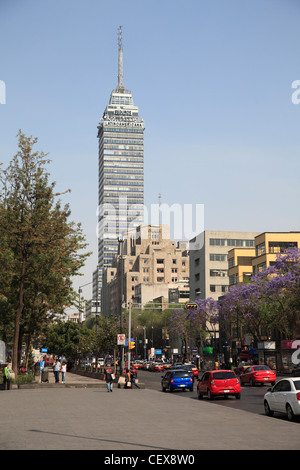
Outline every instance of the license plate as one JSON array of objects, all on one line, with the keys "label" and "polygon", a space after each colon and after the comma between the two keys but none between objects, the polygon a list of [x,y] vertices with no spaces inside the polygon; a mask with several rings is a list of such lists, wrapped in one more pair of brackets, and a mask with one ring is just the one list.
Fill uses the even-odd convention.
[{"label": "license plate", "polygon": [[230,393],[230,390],[224,390],[224,393]]},{"label": "license plate", "polygon": [[181,387],[185,387],[185,385],[183,384],[181,385],[179,386]]},{"label": "license plate", "polygon": [[265,382],[266,381],[270,379],[267,377],[264,378]]}]

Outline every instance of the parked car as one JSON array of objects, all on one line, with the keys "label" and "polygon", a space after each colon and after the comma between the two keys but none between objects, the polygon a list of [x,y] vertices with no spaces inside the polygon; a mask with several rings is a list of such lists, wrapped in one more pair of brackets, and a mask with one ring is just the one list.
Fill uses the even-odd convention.
[{"label": "parked car", "polygon": [[262,384],[270,382],[273,386],[276,381],[276,372],[272,370],[266,365],[255,365],[246,368],[241,374],[240,377],[241,385],[248,383],[252,386],[258,383]]},{"label": "parked car", "polygon": [[288,420],[293,421],[295,418],[300,416],[300,378],[292,377],[284,378],[278,381],[273,387],[268,390],[264,396],[264,406],[265,412],[267,416],[273,416],[275,412],[282,413],[287,415]]},{"label": "parked car", "polygon": [[189,389],[192,393],[193,389],[193,379],[190,373],[185,370],[178,369],[174,370],[168,370],[164,376],[162,376],[161,385],[163,393],[168,388],[171,393],[173,390],[182,390]]},{"label": "parked car", "polygon": [[203,398],[203,395],[207,395],[210,400],[217,396],[222,396],[227,397],[230,395],[234,395],[238,399],[240,399],[241,390],[241,386],[239,381],[236,375],[233,371],[229,370],[222,370],[218,371],[209,371],[205,372],[200,380],[198,380],[197,390],[198,398],[199,399]]}]

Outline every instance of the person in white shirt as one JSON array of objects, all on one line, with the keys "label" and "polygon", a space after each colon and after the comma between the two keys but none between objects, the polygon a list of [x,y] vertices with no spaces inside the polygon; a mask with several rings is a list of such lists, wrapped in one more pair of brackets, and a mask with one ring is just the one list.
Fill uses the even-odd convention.
[{"label": "person in white shirt", "polygon": [[65,383],[66,375],[67,366],[65,361],[64,360],[61,366],[62,381],[63,385]]},{"label": "person in white shirt", "polygon": [[59,374],[61,366],[61,364],[57,358],[53,368],[54,373],[55,377],[55,383],[59,383]]}]

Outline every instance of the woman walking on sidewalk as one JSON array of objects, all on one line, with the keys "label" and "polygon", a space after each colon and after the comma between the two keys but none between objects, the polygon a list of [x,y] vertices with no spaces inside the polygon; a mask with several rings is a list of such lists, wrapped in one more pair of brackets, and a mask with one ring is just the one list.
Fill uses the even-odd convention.
[{"label": "woman walking on sidewalk", "polygon": [[66,375],[67,367],[66,363],[64,360],[61,366],[62,382],[64,385],[65,383]]}]

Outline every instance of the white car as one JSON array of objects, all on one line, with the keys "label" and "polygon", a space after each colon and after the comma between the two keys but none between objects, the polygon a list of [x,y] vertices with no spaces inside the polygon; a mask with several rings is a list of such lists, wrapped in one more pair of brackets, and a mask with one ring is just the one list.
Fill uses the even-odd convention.
[{"label": "white car", "polygon": [[267,416],[273,416],[274,412],[285,413],[290,421],[294,420],[296,416],[300,416],[300,377],[290,377],[288,378],[284,378],[280,380],[270,389],[267,392],[264,396],[264,406],[265,412]]}]

